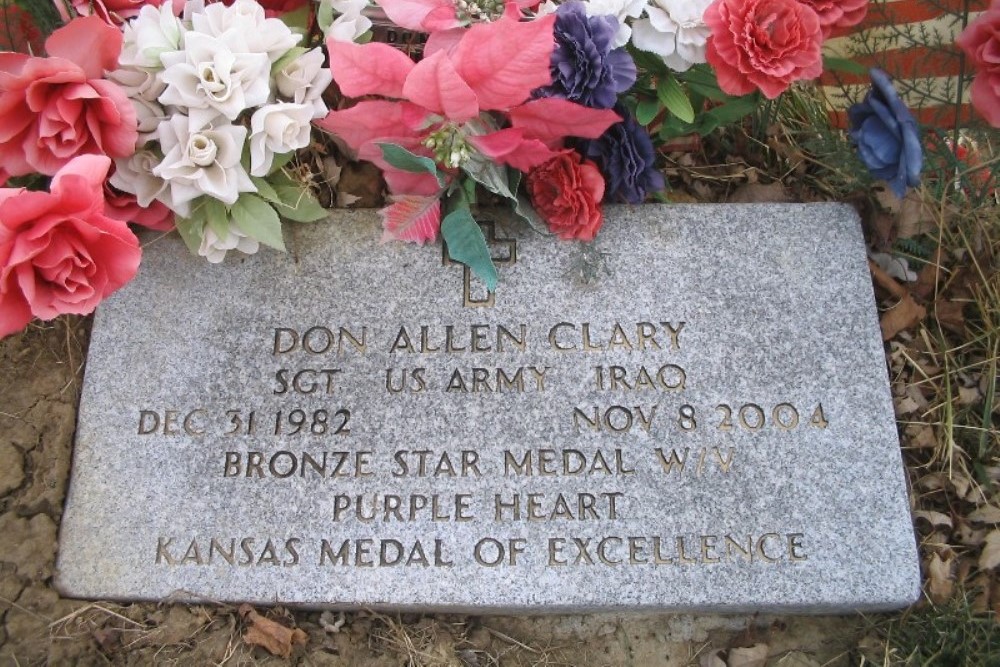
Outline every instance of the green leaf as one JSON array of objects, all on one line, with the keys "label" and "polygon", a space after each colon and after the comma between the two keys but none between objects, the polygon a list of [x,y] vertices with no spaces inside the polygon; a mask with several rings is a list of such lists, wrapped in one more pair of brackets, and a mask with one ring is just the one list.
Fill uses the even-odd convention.
[{"label": "green leaf", "polygon": [[268,174],[269,177],[277,172],[294,159],[295,155],[295,151],[290,151],[287,153],[279,154],[275,154],[273,162]]},{"label": "green leaf", "polygon": [[195,213],[193,210],[191,218],[183,218],[179,216],[175,216],[175,226],[179,234],[192,254],[197,255],[201,245],[203,233],[204,220],[195,217]]},{"label": "green leaf", "polygon": [[280,200],[275,207],[281,217],[297,222],[312,222],[327,218],[330,213],[323,208],[307,186],[281,186],[276,189]]},{"label": "green leaf", "polygon": [[398,145],[390,143],[379,143],[378,145],[386,162],[401,170],[413,173],[428,173],[434,176],[442,188],[445,183],[444,175],[440,174],[434,161],[430,158],[417,155]]},{"label": "green leaf", "polygon": [[489,191],[509,199],[516,198],[508,183],[508,175],[505,167],[478,153],[469,157],[461,169]]},{"label": "green leaf", "polygon": [[717,79],[712,70],[705,65],[695,65],[686,72],[677,74],[677,77],[686,84],[691,91],[697,93],[703,97],[715,101],[726,101],[733,98],[720,90],[718,86]]},{"label": "green leaf", "polygon": [[292,47],[276,61],[272,64],[271,69],[272,74],[279,72],[290,63],[308,51],[303,47]]},{"label": "green leaf", "polygon": [[654,99],[645,99],[637,103],[635,110],[635,116],[637,121],[640,125],[647,126],[655,119],[661,108],[659,101]]},{"label": "green leaf", "polygon": [[466,206],[460,206],[445,217],[441,224],[441,231],[447,245],[448,253],[452,258],[465,264],[485,283],[490,293],[495,291],[498,279],[498,274],[489,252],[483,233]]},{"label": "green leaf", "polygon": [[719,125],[726,125],[738,121],[754,111],[759,105],[760,102],[758,94],[753,94],[737,98],[731,98],[731,101],[711,109],[702,116],[711,116]]},{"label": "green leaf", "polygon": [[243,194],[231,208],[232,219],[238,229],[248,236],[264,244],[281,251],[285,251],[281,230],[281,222],[273,207],[258,196],[251,194]]},{"label": "green leaf", "polygon": [[251,176],[250,178],[252,182],[257,189],[257,193],[265,200],[272,203],[281,203],[281,198],[272,185],[266,180],[259,177]]},{"label": "green leaf", "polygon": [[229,233],[229,216],[225,204],[218,200],[208,196],[202,197],[201,213],[210,228],[218,238],[222,239],[227,237]]},{"label": "green leaf", "polygon": [[284,22],[287,26],[295,32],[303,34],[307,32],[310,13],[310,7],[307,5],[296,10],[284,13],[280,16],[280,20]]},{"label": "green leaf", "polygon": [[657,88],[657,95],[660,102],[675,116],[688,123],[694,122],[695,117],[694,110],[689,99],[676,79],[672,76],[668,76],[662,80]]},{"label": "green leaf", "polygon": [[515,213],[522,219],[527,222],[534,231],[543,235],[552,236],[552,232],[548,230],[547,226],[544,221],[539,215],[525,195],[519,194],[515,203]]},{"label": "green leaf", "polygon": [[837,71],[864,76],[868,76],[868,69],[862,65],[850,59],[824,56],[823,59],[824,69],[832,71]]},{"label": "green leaf", "polygon": [[320,0],[317,12],[317,22],[320,28],[325,34],[332,24],[335,19],[331,0]]}]

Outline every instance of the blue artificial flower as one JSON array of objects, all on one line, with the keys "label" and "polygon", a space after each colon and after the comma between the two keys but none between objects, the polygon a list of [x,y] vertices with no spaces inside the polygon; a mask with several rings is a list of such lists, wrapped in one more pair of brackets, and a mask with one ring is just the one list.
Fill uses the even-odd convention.
[{"label": "blue artificial flower", "polygon": [[605,201],[625,201],[632,204],[641,203],[648,192],[660,191],[665,185],[663,176],[655,167],[656,154],[650,136],[623,105],[616,105],[615,110],[624,120],[613,125],[598,139],[582,142],[580,152],[595,161],[606,181]]},{"label": "blue artificial flower", "polygon": [[922,148],[918,126],[912,114],[897,94],[888,75],[880,69],[871,69],[870,74],[873,86],[863,101],[850,107],[848,113],[851,127],[849,133],[858,150],[859,156],[874,177],[887,181],[894,193],[901,198],[905,196],[906,188],[918,186],[922,162]]},{"label": "blue artificial flower", "polygon": [[616,16],[587,17],[584,4],[575,1],[558,6],[554,28],[555,46],[550,63],[553,84],[534,91],[538,97],[560,97],[594,108],[612,108],[617,101],[618,94],[627,91],[636,81],[636,66],[625,48],[613,48],[619,25]]}]

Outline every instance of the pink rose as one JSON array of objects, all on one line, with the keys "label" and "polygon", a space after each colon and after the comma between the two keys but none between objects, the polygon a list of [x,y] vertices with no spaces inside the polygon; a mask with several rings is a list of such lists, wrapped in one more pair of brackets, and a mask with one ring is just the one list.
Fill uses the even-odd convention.
[{"label": "pink rose", "polygon": [[970,90],[972,106],[994,127],[1000,127],[1000,2],[993,2],[990,8],[984,12],[964,30],[955,43],[963,50],[977,71]]},{"label": "pink rose", "polygon": [[715,0],[704,13],[704,21],[712,31],[706,46],[706,59],[716,72],[720,89],[731,95],[745,95],[759,88],[769,100],[775,98],[787,89],[793,81],[818,77],[822,71],[821,47],[823,36],[818,15],[808,6],[795,0]]},{"label": "pink rose", "polygon": [[105,70],[115,69],[123,38],[121,32],[95,17],[76,19],[53,33],[46,42],[47,58],[0,52],[0,168],[15,176],[36,172],[52,175],[76,156],[83,154],[98,154],[126,158],[133,153],[138,136],[136,113],[123,90],[113,83],[102,78]]},{"label": "pink rose", "polygon": [[819,19],[824,39],[828,38],[834,29],[851,27],[861,22],[866,16],[869,0],[798,0],[814,9]]},{"label": "pink rose", "polygon": [[20,330],[34,317],[49,320],[63,313],[88,314],[105,298],[133,278],[138,268],[141,252],[136,238],[125,224],[105,215],[103,184],[111,163],[108,157],[87,155],[75,158],[54,175],[49,193],[18,188],[0,188],[0,337]]},{"label": "pink rose", "polygon": [[598,168],[591,161],[584,161],[576,151],[563,150],[555,157],[533,169],[527,175],[526,184],[532,203],[553,233],[566,240],[576,238],[586,241],[593,240],[604,221],[600,204],[604,195],[605,183]]}]

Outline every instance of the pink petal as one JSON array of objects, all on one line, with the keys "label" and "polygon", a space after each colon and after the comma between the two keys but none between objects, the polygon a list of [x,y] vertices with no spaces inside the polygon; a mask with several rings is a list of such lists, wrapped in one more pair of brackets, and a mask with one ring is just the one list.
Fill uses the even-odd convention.
[{"label": "pink petal", "polygon": [[436,179],[431,174],[408,172],[392,168],[382,167],[385,181],[390,192],[397,195],[423,195],[428,196],[438,194],[441,189]]},{"label": "pink petal", "polygon": [[600,137],[611,125],[621,121],[621,117],[611,109],[592,109],[570,101],[558,98],[543,98],[530,101],[511,110],[509,114],[513,127],[523,129],[526,137],[537,139],[550,146],[567,136],[572,136],[591,139]]},{"label": "pink petal", "polygon": [[437,7],[427,14],[422,22],[423,30],[432,33],[440,31],[454,29],[462,26],[462,24],[458,19],[454,5],[449,3],[445,5]]},{"label": "pink petal", "polygon": [[411,30],[424,32],[423,21],[428,14],[437,7],[451,6],[450,0],[375,0],[377,5],[381,7],[392,22],[401,27]]},{"label": "pink petal", "polygon": [[101,199],[101,210],[103,210],[103,184],[111,165],[111,159],[102,155],[81,155],[72,159],[55,174],[51,184],[50,191],[55,195],[77,193],[76,188],[83,187],[88,189],[88,193]]},{"label": "pink petal", "polygon": [[404,96],[411,101],[431,111],[441,114],[452,120],[460,122],[468,120],[478,115],[479,107],[476,94],[458,74],[445,52],[439,51],[417,64],[407,78],[403,88]]},{"label": "pink petal", "polygon": [[441,50],[451,55],[459,42],[466,31],[463,27],[454,29],[437,31],[430,34],[424,46],[423,55],[426,58]]},{"label": "pink petal", "polygon": [[413,113],[413,105],[405,103],[378,100],[380,101],[363,101],[348,109],[330,112],[326,117],[314,122],[317,126],[333,134],[342,141],[356,154],[365,143],[382,137],[419,136],[406,121],[406,117]]},{"label": "pink petal", "polygon": [[456,47],[453,58],[458,73],[477,95],[482,110],[506,110],[526,100],[534,89],[550,83],[550,57],[554,48],[553,27],[556,17],[551,14],[529,22],[518,22],[507,17],[490,23],[481,23],[471,27]]},{"label": "pink petal", "polygon": [[401,196],[395,199],[393,203],[379,211],[383,221],[384,231],[382,241],[398,240],[414,242],[420,245],[436,239],[441,224],[440,197]]},{"label": "pink petal", "polygon": [[[21,291],[13,284],[8,287],[0,282],[0,338],[21,330],[32,320],[31,310]],[[15,283],[11,279],[9,283]]]},{"label": "pink petal", "polygon": [[546,162],[558,154],[536,139],[525,139],[523,130],[519,128],[509,128],[485,135],[468,137],[468,141],[479,151],[490,158],[503,164],[509,165],[523,172],[528,172],[533,168]]},{"label": "pink petal", "polygon": [[79,65],[86,73],[87,79],[102,79],[105,70],[113,70],[117,68],[117,63],[123,41],[123,36],[121,31],[107,24],[97,16],[89,16],[75,19],[65,26],[53,32],[46,41],[45,45],[48,55],[63,58]]},{"label": "pink petal", "polygon": [[343,94],[349,97],[360,97],[364,95],[378,95],[396,98],[403,98],[403,85],[407,76],[414,67],[413,61],[399,50],[383,43],[370,43],[362,45],[328,39],[327,46],[330,56],[330,68],[334,78]]}]

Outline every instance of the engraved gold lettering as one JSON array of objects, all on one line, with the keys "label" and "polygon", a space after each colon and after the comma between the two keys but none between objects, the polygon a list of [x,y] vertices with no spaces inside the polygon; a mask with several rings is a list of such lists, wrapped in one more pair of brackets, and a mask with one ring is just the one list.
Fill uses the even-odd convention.
[{"label": "engraved gold lettering", "polygon": [[758,556],[766,562],[772,563],[776,562],[781,558],[769,556],[766,551],[766,544],[767,540],[780,540],[780,536],[776,533],[766,533],[759,537],[755,546],[755,551]]},{"label": "engraved gold lettering", "polygon": [[787,535],[788,545],[789,560],[794,562],[807,560],[808,558],[806,554],[799,551],[804,548],[804,547],[801,541],[804,536],[802,533],[791,533]]}]

